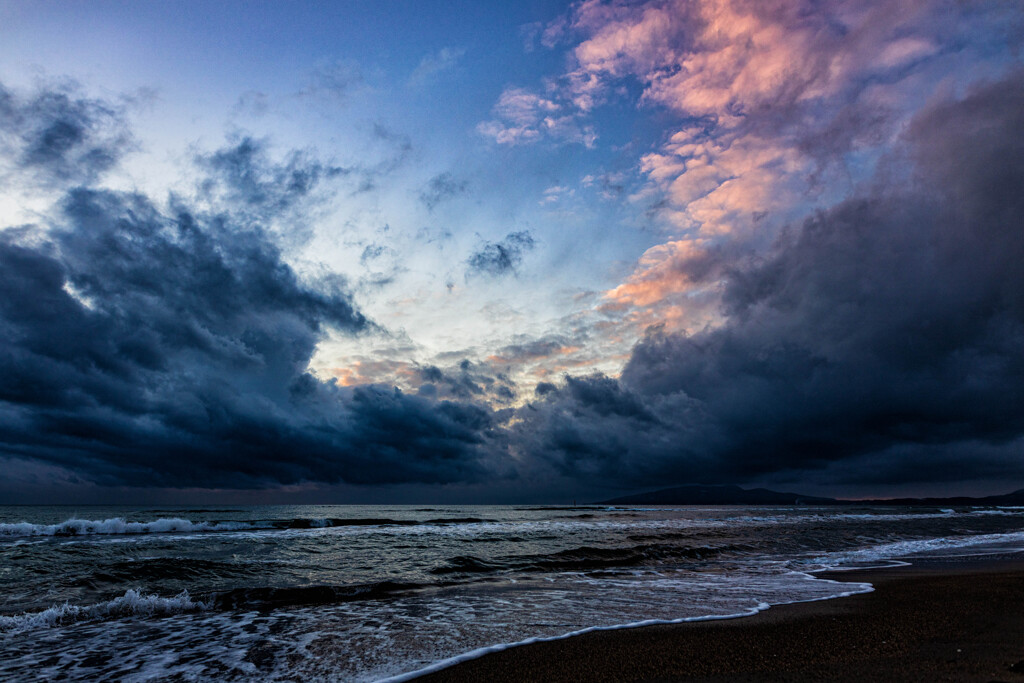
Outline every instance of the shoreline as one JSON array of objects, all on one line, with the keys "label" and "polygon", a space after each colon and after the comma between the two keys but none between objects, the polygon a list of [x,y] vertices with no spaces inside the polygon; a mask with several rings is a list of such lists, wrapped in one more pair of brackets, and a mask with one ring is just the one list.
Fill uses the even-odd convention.
[{"label": "shoreline", "polygon": [[916,680],[999,681],[1024,683],[1024,553],[964,557],[915,559],[907,566],[820,572],[814,576],[845,583],[870,583],[875,590],[821,600],[772,606],[753,615],[586,631],[577,635],[508,646],[457,662],[430,673],[407,674],[400,679],[436,683],[480,681],[729,681],[775,680],[798,681],[897,681]]}]

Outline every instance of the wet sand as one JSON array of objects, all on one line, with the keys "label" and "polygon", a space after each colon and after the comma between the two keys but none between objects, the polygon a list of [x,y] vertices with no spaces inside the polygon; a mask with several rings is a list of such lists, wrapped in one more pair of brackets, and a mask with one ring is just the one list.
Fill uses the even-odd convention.
[{"label": "wet sand", "polygon": [[1024,557],[1019,555],[982,558],[916,561],[910,567],[840,572],[818,575],[841,581],[864,581],[874,584],[875,592],[831,600],[774,607],[751,617],[588,633],[564,640],[527,645],[490,654],[417,679],[423,683],[529,681],[560,682],[647,681],[997,681],[1024,683]]}]

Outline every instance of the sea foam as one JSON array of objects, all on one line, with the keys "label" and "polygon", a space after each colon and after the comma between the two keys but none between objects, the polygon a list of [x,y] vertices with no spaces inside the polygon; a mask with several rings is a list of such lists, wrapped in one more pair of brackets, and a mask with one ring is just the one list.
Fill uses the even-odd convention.
[{"label": "sea foam", "polygon": [[104,535],[115,535],[207,531],[252,528],[252,525],[241,523],[218,523],[196,522],[181,518],[163,518],[147,522],[135,522],[127,521],[122,518],[113,518],[102,520],[89,520],[72,518],[57,524],[34,524],[26,522],[0,524],[0,537],[63,536]]},{"label": "sea foam", "polygon": [[8,634],[19,633],[36,629],[62,626],[77,622],[134,616],[162,616],[206,609],[206,603],[192,599],[186,589],[173,597],[162,597],[155,595],[143,595],[135,589],[128,589],[124,595],[102,603],[84,606],[74,605],[68,602],[37,612],[32,612],[14,616],[0,616],[0,633]]},{"label": "sea foam", "polygon": [[894,560],[912,555],[957,550],[967,551],[976,546],[997,545],[1008,551],[1018,551],[1024,548],[1024,532],[1009,532],[994,534],[983,534],[968,536],[946,537],[890,542],[853,550],[839,551],[815,558],[812,562],[831,569],[841,569],[844,565],[885,560]]}]

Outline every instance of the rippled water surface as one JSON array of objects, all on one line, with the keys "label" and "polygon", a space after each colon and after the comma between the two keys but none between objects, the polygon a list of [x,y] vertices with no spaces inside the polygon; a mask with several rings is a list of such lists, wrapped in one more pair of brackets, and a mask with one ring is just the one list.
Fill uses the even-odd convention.
[{"label": "rippled water surface", "polygon": [[276,506],[268,507],[180,508],[0,507],[0,677],[12,680],[65,678],[85,680],[376,680],[403,675],[488,647],[616,625],[748,614],[772,604],[826,598],[869,587],[818,580],[808,573],[825,567],[870,565],[919,553],[983,553],[1024,547],[1024,509],[792,508],[767,507],[625,508],[342,506]]}]

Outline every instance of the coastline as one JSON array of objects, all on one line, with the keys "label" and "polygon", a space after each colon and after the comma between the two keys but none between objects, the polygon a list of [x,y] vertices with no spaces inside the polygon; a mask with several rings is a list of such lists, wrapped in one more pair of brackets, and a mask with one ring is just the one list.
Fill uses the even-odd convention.
[{"label": "coastline", "polygon": [[413,679],[427,683],[455,683],[465,681],[733,681],[774,680],[797,681],[882,681],[935,680],[1024,682],[1024,553],[958,558],[915,559],[910,566],[825,572],[816,576],[842,582],[869,582],[876,591],[827,600],[774,606],[753,616],[588,632],[571,638],[526,644],[483,655]]}]

